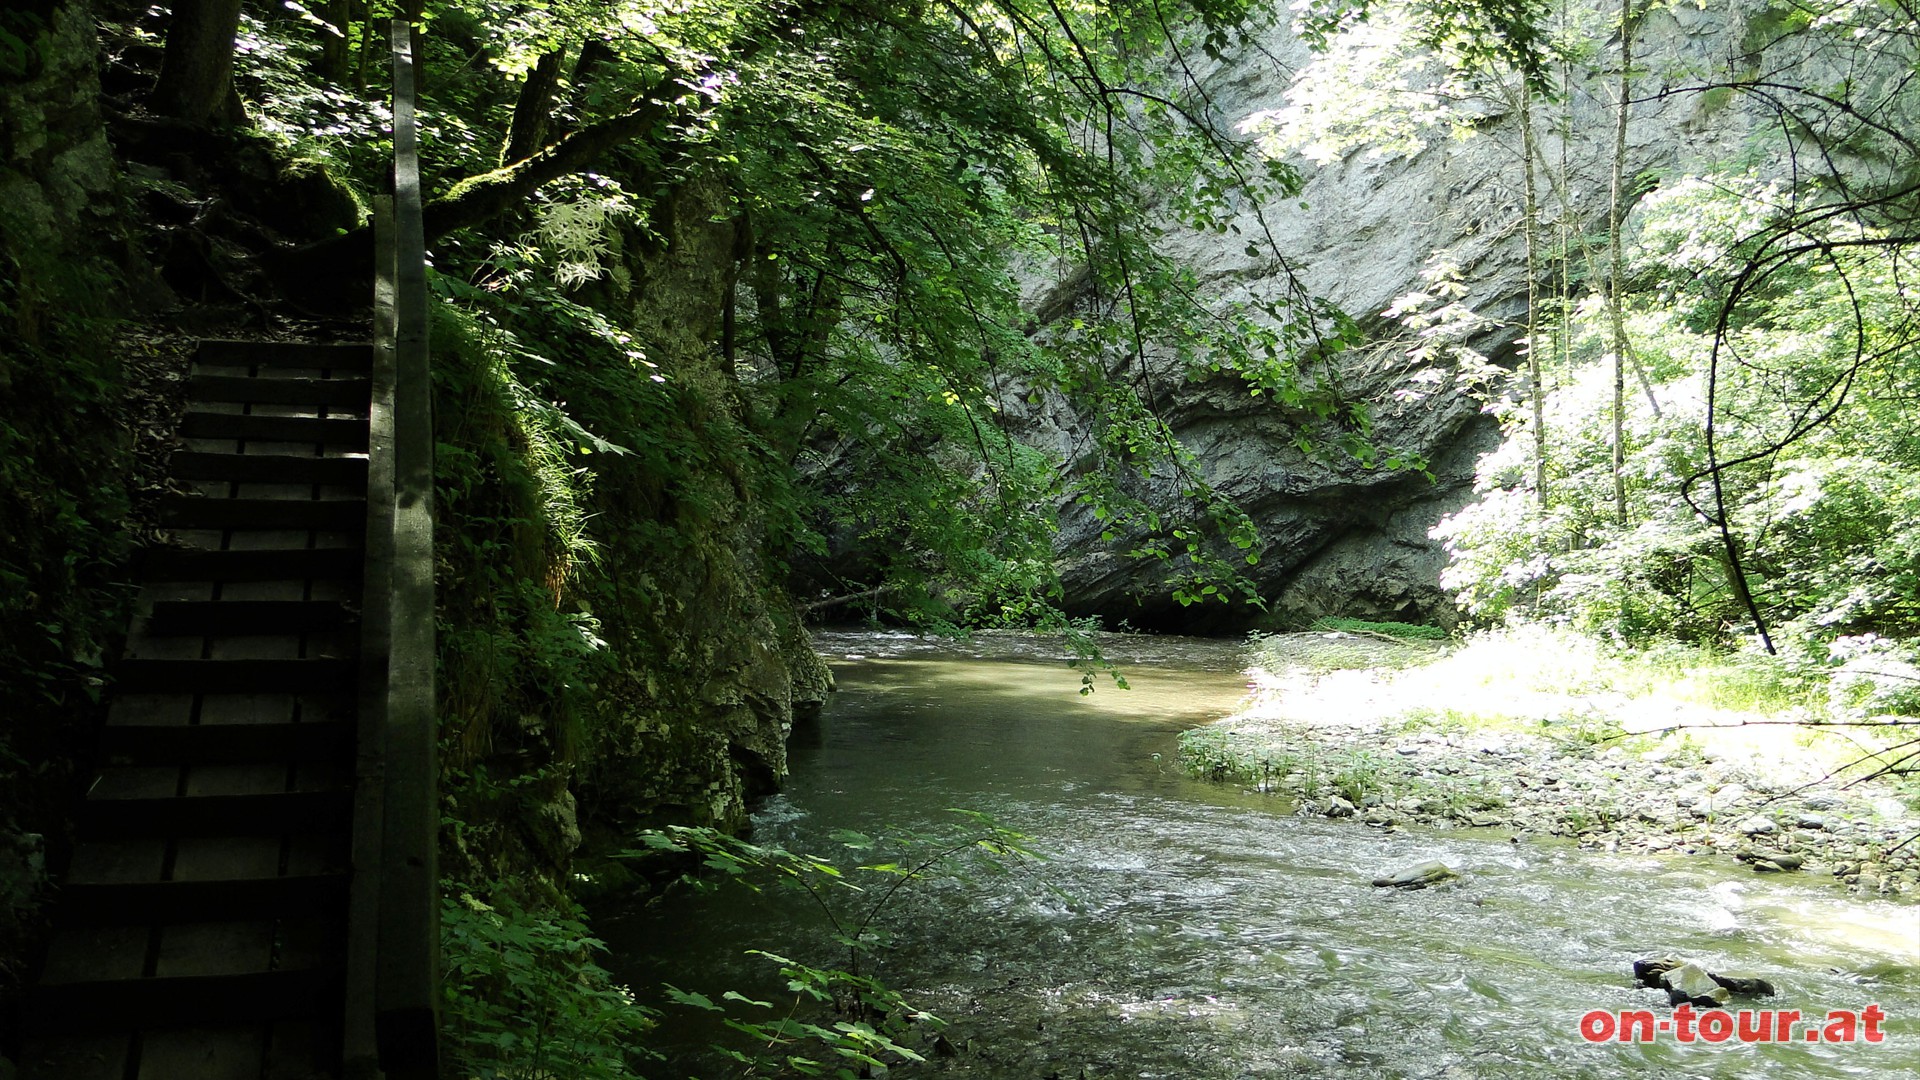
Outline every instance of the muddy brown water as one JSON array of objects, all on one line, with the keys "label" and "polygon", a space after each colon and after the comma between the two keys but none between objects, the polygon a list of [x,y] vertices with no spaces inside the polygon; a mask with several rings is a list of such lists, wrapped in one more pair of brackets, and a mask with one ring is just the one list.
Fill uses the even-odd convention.
[{"label": "muddy brown water", "polygon": [[[756,841],[836,857],[836,830],[935,829],[966,807],[1030,836],[1046,860],[914,882],[892,894],[873,924],[892,939],[870,962],[888,982],[946,1021],[957,1055],[894,1068],[892,1076],[1222,1078],[1259,1077],[1920,1077],[1920,907],[1854,900],[1816,876],[1757,877],[1729,859],[1609,855],[1482,830],[1381,830],[1294,814],[1286,802],[1188,778],[1177,765],[1178,732],[1231,712],[1246,690],[1235,643],[1182,639],[1112,639],[1133,688],[1082,695],[1055,642],[1003,635],[959,643],[863,633],[822,635],[817,645],[834,664],[841,688],[816,725],[796,734],[791,783],[756,816]],[[794,997],[756,948],[827,965],[844,961],[818,908],[805,895],[725,889],[595,912],[615,973],[654,1004],[662,982],[717,997],[729,989],[788,1008]],[[1886,1015],[1880,1044],[1758,1043],[1681,1044],[1671,1031],[1649,1043],[1588,1045],[1577,1028],[1590,1009],[1669,1011],[1660,993],[1630,987],[1630,960],[1659,952],[1699,959],[1713,971],[1767,977],[1782,993],[1758,1005],[1816,1016],[1877,1005]],[[710,1016],[666,1005],[655,1077],[742,1075],[702,1047],[727,1033]],[[1372,877],[1435,858],[1466,874],[1455,887],[1405,893],[1372,888]],[[837,911],[856,913],[876,891],[832,896]]]}]

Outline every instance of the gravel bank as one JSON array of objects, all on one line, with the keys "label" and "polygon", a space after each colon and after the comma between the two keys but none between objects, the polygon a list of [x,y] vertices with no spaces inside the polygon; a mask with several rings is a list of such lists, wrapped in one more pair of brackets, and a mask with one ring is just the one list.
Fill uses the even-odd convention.
[{"label": "gravel bank", "polygon": [[[1344,634],[1309,633],[1271,636],[1255,646],[1252,707],[1184,737],[1182,759],[1193,772],[1294,798],[1299,812],[1353,820],[1359,826],[1390,829],[1403,824],[1509,829],[1517,843],[1544,836],[1570,837],[1583,847],[1738,858],[1757,872],[1827,874],[1854,892],[1920,901],[1920,839],[1920,817],[1892,781],[1847,779],[1864,770],[1834,771],[1873,746],[1854,728],[1814,733],[1786,722],[1794,717],[1705,706],[1669,695],[1615,690],[1593,675],[1603,661],[1558,638],[1468,646],[1396,642]],[[1564,669],[1517,679],[1529,649],[1545,649],[1543,664]],[[1475,650],[1501,649],[1494,665]]]}]

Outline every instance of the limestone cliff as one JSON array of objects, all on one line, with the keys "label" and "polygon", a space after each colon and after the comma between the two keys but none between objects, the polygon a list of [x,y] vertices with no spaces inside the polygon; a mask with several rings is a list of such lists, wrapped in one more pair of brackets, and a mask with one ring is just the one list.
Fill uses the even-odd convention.
[{"label": "limestone cliff", "polygon": [[[1452,623],[1455,607],[1437,583],[1445,554],[1426,531],[1468,498],[1476,459],[1495,444],[1498,427],[1477,401],[1454,390],[1456,371],[1409,359],[1407,333],[1381,314],[1399,297],[1422,286],[1422,272],[1437,253],[1451,259],[1467,291],[1461,301],[1490,321],[1464,343],[1505,368],[1515,366],[1528,298],[1520,126],[1508,92],[1489,86],[1476,98],[1451,102],[1462,123],[1456,134],[1440,126],[1404,152],[1378,153],[1362,145],[1312,161],[1294,154],[1305,181],[1298,199],[1240,211],[1225,235],[1172,228],[1167,243],[1216,299],[1272,297],[1297,284],[1359,319],[1373,340],[1313,373],[1373,407],[1376,443],[1422,456],[1431,463],[1432,481],[1412,472],[1367,468],[1337,455],[1308,456],[1295,447],[1298,418],[1228,382],[1186,383],[1163,359],[1156,375],[1165,412],[1179,437],[1196,452],[1210,482],[1250,511],[1271,545],[1259,565],[1246,569],[1280,623],[1333,614]],[[1640,25],[1626,177],[1674,177],[1737,157],[1770,116],[1736,96],[1688,89],[1752,66],[1751,27],[1766,5],[1740,0],[1705,12],[1688,5],[1654,10]],[[1613,137],[1617,38],[1575,80],[1564,100],[1538,109],[1541,215],[1549,229],[1604,230]],[[1059,554],[1070,608],[1142,624],[1218,630],[1242,629],[1259,613],[1217,605],[1181,609],[1170,599],[1165,567],[1124,557],[1132,537],[1105,543],[1088,507],[1062,504]],[[1294,104],[1294,79],[1314,59],[1282,16],[1259,40],[1201,73],[1218,124],[1236,128]],[[1018,417],[1027,438],[1072,460],[1082,422],[1054,397]],[[1036,310],[1060,310],[1073,270],[1066,266],[1030,297]],[[1173,506],[1173,484],[1152,480],[1135,486],[1151,503]],[[1268,230],[1283,260],[1247,255],[1247,240]],[[1762,152],[1753,159],[1762,170],[1781,166]]]}]

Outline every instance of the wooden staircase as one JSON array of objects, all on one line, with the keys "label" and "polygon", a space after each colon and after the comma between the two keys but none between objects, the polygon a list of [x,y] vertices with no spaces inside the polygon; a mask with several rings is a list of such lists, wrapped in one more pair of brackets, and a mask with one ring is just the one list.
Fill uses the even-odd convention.
[{"label": "wooden staircase", "polygon": [[117,664],[97,776],[78,814],[79,843],[53,910],[56,932],[25,1014],[24,1076],[63,1080],[303,1080],[341,1075],[359,695],[358,617],[366,533],[370,346],[207,342],[198,352],[172,472],[196,494],[170,498],[161,512],[178,545],[149,552],[125,657]]},{"label": "wooden staircase", "polygon": [[372,345],[204,342],[196,355],[172,474],[195,493],[169,499],[161,514],[177,543],[147,554],[126,655],[116,664],[97,777],[76,815],[77,847],[52,909],[56,933],[24,1007],[21,1073],[30,1080],[423,1080],[438,1077],[440,1002],[432,398],[411,27],[393,21],[393,194],[375,198]]}]

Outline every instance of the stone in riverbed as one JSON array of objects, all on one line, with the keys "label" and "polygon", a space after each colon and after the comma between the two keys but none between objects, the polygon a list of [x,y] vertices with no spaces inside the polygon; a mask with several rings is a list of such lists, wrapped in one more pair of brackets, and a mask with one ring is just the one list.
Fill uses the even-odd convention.
[{"label": "stone in riverbed", "polygon": [[1742,820],[1736,827],[1738,831],[1744,835],[1751,836],[1773,835],[1779,831],[1778,823],[1769,818],[1756,815]]},{"label": "stone in riverbed", "polygon": [[1632,965],[1636,986],[1667,990],[1671,1004],[1689,1003],[1702,1008],[1716,1008],[1724,1005],[1734,997],[1774,996],[1778,990],[1766,979],[1725,976],[1709,972],[1696,963],[1669,957],[1636,959]]},{"label": "stone in riverbed", "polygon": [[1405,868],[1391,875],[1373,879],[1372,884],[1376,887],[1389,887],[1409,889],[1420,889],[1459,877],[1459,873],[1438,860],[1429,860]]},{"label": "stone in riverbed", "polygon": [[1354,804],[1342,796],[1330,796],[1324,803],[1322,811],[1325,816],[1335,818],[1344,818],[1353,816],[1356,810]]},{"label": "stone in riverbed", "polygon": [[1776,988],[1768,980],[1757,978],[1745,978],[1726,976],[1715,973],[1709,973],[1710,977],[1734,997],[1750,997],[1773,996],[1777,994]]},{"label": "stone in riverbed", "polygon": [[1667,991],[1670,1005],[1686,1003],[1703,1008],[1719,1008],[1731,1001],[1732,993],[1703,968],[1690,961],[1663,973],[1660,977],[1661,983]]},{"label": "stone in riverbed", "polygon": [[1805,858],[1798,855],[1762,849],[1744,849],[1736,853],[1736,857],[1739,861],[1750,864],[1754,870],[1760,872],[1778,872],[1799,870],[1805,863]]}]

